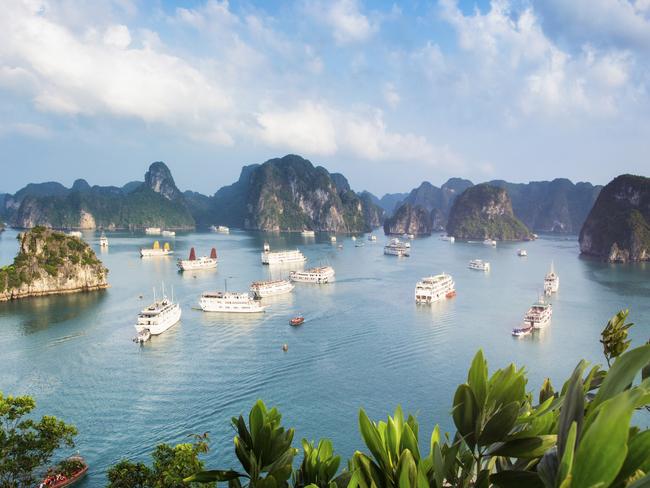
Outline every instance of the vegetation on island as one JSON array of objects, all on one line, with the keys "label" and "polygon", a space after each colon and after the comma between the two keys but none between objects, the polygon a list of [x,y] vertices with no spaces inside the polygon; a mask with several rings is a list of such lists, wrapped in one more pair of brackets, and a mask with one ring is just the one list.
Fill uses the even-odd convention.
[{"label": "vegetation on island", "polygon": [[650,260],[650,178],[631,175],[622,175],[617,177],[604,187],[585,222],[580,233],[580,247],[583,254],[597,257],[612,262],[642,261]]},{"label": "vegetation on island", "polygon": [[73,270],[81,266],[90,268],[101,282],[108,272],[89,245],[79,238],[71,236],[39,226],[16,236],[20,241],[20,249],[12,264],[0,268],[0,293],[9,290],[19,288],[23,285],[30,285],[43,278],[52,277],[56,278],[62,275],[72,274]]},{"label": "vegetation on island", "polygon": [[459,239],[484,239],[488,238],[498,240],[522,240],[530,238],[532,234],[524,224],[514,216],[511,201],[506,190],[486,184],[480,184],[467,189],[455,200],[451,209],[447,225],[447,233]]}]

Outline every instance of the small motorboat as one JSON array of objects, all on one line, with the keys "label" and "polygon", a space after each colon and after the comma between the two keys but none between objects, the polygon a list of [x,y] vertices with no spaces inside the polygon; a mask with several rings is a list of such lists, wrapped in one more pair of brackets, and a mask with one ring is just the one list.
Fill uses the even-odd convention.
[{"label": "small motorboat", "polygon": [[139,344],[143,344],[149,340],[151,336],[151,333],[149,329],[143,329],[134,337],[133,341]]},{"label": "small motorboat", "polygon": [[512,331],[512,335],[516,337],[521,337],[529,334],[532,332],[533,328],[532,326],[526,326],[524,327],[518,328],[514,328]]},{"label": "small motorboat", "polygon": [[298,315],[298,316],[292,318],[289,322],[291,326],[298,326],[304,323],[305,320],[303,316],[302,315]]},{"label": "small motorboat", "polygon": [[446,296],[447,299],[455,297],[457,293],[456,292],[455,290],[450,290],[452,291],[447,292],[445,296]]},{"label": "small motorboat", "polygon": [[55,467],[49,469],[44,480],[37,486],[40,488],[61,488],[73,485],[79,481],[87,474],[88,466],[82,457],[78,456],[73,456],[61,462]]}]

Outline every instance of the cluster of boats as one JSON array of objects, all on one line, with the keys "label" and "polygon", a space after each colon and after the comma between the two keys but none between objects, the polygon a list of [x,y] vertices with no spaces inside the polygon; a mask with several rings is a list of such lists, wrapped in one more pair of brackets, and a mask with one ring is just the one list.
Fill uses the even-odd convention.
[{"label": "cluster of boats", "polygon": [[[521,337],[532,333],[536,329],[542,329],[548,326],[551,321],[553,311],[552,304],[546,301],[542,295],[526,312],[522,326],[512,330],[512,336]],[[552,263],[551,270],[545,275],[544,282],[544,294],[548,296],[559,291],[559,277],[555,271]]]}]

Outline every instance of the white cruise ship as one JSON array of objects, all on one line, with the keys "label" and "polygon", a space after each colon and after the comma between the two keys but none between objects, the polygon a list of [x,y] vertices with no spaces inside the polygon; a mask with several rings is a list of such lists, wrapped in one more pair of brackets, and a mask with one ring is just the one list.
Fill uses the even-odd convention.
[{"label": "white cruise ship", "polygon": [[250,291],[255,298],[259,299],[272,296],[289,293],[294,289],[294,285],[288,280],[262,280],[251,283],[250,287]]},{"label": "white cruise ship", "polygon": [[314,237],[315,235],[315,231],[313,230],[305,229],[301,231],[301,235],[305,237]]},{"label": "white cruise ship", "polygon": [[479,259],[474,259],[476,260],[471,260],[468,265],[468,268],[473,270],[486,271],[490,271],[490,263],[488,262],[483,261]]},{"label": "white cruise ship", "polygon": [[377,239],[377,238],[374,234],[370,234],[368,237],[368,241],[376,241]]},{"label": "white cruise ship", "polygon": [[399,240],[395,238],[390,241],[384,248],[384,255],[392,255],[400,257],[405,256],[403,257],[408,257],[410,254],[410,245],[407,245]]},{"label": "white cruise ship", "polygon": [[99,246],[102,248],[106,248],[109,246],[109,242],[104,232],[103,231],[99,239]]},{"label": "white cruise ship", "polygon": [[262,264],[272,265],[275,264],[298,263],[302,263],[306,261],[306,257],[302,253],[301,251],[296,249],[297,250],[275,251],[265,251],[261,253],[261,260]]},{"label": "white cruise ship", "polygon": [[546,275],[544,281],[544,291],[546,295],[550,295],[550,294],[558,292],[559,288],[559,276],[555,273],[553,264],[552,262],[550,271]]},{"label": "white cruise ship", "polygon": [[217,232],[221,233],[228,234],[230,231],[229,227],[220,225],[217,228]]},{"label": "white cruise ship", "polygon": [[204,292],[201,296],[199,302],[200,308],[206,312],[246,313],[256,313],[263,312],[265,308],[260,302],[255,300],[250,293],[228,292],[215,291],[213,292]]},{"label": "white cruise ship", "polygon": [[455,242],[455,238],[454,236],[450,236],[446,234],[444,234],[441,236],[441,240],[453,243]]},{"label": "white cruise ship", "polygon": [[485,245],[492,246],[492,247],[496,247],[497,246],[497,242],[495,240],[488,238],[483,241],[484,246]]},{"label": "white cruise ship", "polygon": [[330,266],[314,267],[304,271],[294,271],[290,273],[290,280],[294,282],[312,283],[319,284],[326,284],[334,281],[335,273],[334,269]]},{"label": "white cruise ship", "polygon": [[159,227],[149,227],[145,229],[145,233],[149,235],[160,235],[161,233],[161,228]]},{"label": "white cruise ship", "polygon": [[520,257],[526,257],[527,255],[527,250],[523,249],[519,249],[517,252],[517,255]]},{"label": "white cruise ship", "polygon": [[164,296],[161,300],[156,300],[150,305],[139,313],[135,327],[139,337],[146,337],[146,330],[152,335],[159,335],[177,323],[181,317],[181,306]]},{"label": "white cruise ship", "polygon": [[432,303],[447,298],[451,298],[456,295],[455,284],[451,276],[445,273],[437,275],[423,278],[417,283],[415,289],[415,299],[416,303]]},{"label": "white cruise ship", "polygon": [[154,257],[165,256],[173,254],[173,250],[170,247],[169,243],[165,243],[161,249],[159,242],[155,241],[152,248],[141,248],[140,253],[141,257]]},{"label": "white cruise ship", "polygon": [[161,233],[162,236],[173,237],[177,236],[175,231],[163,230]]},{"label": "white cruise ship", "polygon": [[212,247],[210,257],[206,256],[196,257],[195,249],[192,246],[188,259],[180,259],[177,261],[177,265],[180,270],[185,271],[205,269],[213,269],[217,267],[218,262],[216,249]]},{"label": "white cruise ship", "polygon": [[552,306],[550,303],[546,303],[541,297],[540,300],[532,305],[527,312],[524,318],[522,329],[532,328],[537,329],[541,329],[550,324],[552,315]]}]

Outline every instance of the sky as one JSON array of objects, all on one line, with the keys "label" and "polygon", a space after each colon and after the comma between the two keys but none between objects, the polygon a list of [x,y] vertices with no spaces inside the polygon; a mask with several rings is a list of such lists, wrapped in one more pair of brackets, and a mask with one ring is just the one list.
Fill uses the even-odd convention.
[{"label": "sky", "polygon": [[209,194],[237,179],[242,166],[293,153],[347,176],[353,188],[378,193],[409,191],[424,179],[438,185],[455,175],[477,182],[498,179],[520,182],[561,177],[604,184],[621,172],[650,176],[650,0],[546,0],[440,1],[318,0],[272,1],[4,0],[0,20],[0,192],[14,192],[27,183],[54,180],[69,186],[78,177],[103,186],[141,179],[151,161],[166,161],[179,187]]}]

